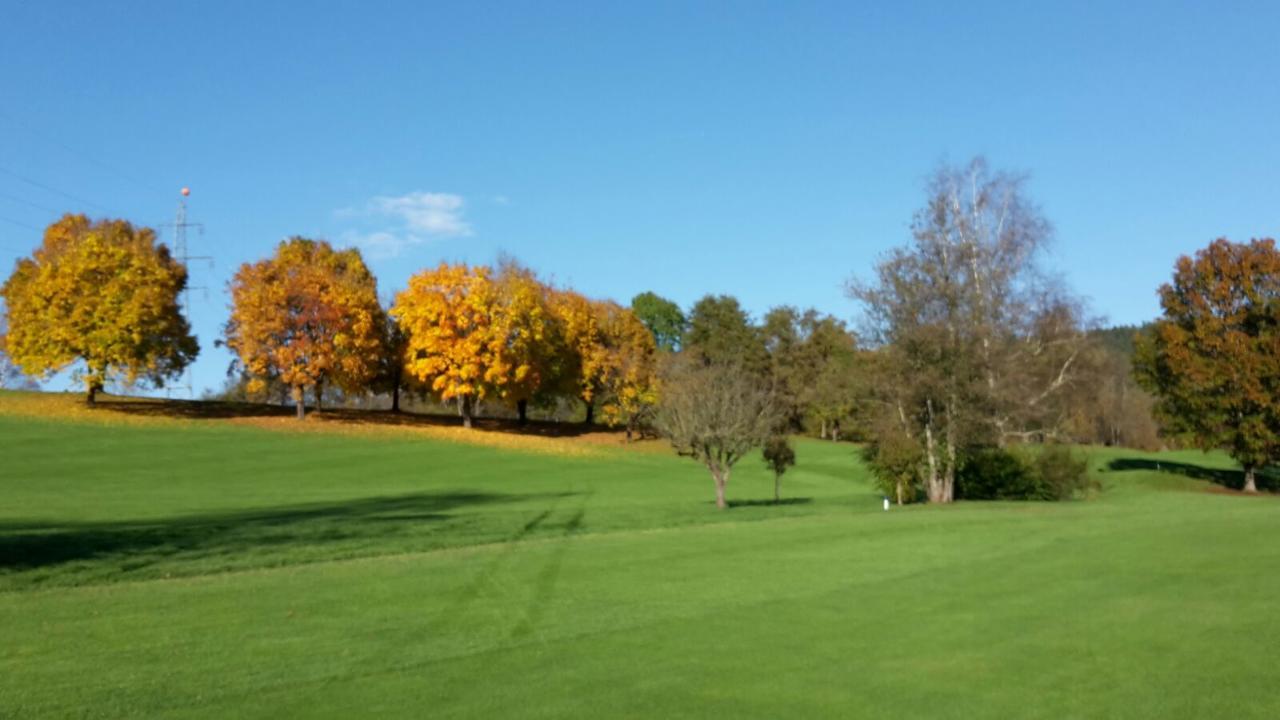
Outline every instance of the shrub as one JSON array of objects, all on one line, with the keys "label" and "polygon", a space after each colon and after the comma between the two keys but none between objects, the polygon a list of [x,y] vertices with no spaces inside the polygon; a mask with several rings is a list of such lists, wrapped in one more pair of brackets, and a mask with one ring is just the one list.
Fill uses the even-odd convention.
[{"label": "shrub", "polygon": [[918,446],[902,433],[884,433],[876,436],[874,440],[862,449],[862,458],[872,471],[878,488],[882,494],[900,504],[917,502],[923,499],[923,490],[919,476],[919,470],[922,459]]},{"label": "shrub", "polygon": [[1066,446],[1053,444],[1031,449],[1012,450],[999,448],[980,448],[967,452],[959,465],[956,484],[957,498],[975,500],[1067,500],[1088,488],[1087,461],[1079,457]]},{"label": "shrub", "polygon": [[1079,456],[1063,445],[1051,444],[1042,447],[1035,458],[1033,467],[1037,482],[1037,494],[1040,499],[1049,500],[1069,500],[1078,492],[1082,492],[1088,488],[1087,460]]},{"label": "shrub", "polygon": [[979,448],[966,453],[958,464],[956,482],[956,495],[958,499],[981,500],[1019,500],[1037,497],[1036,482],[1032,466],[1020,455],[1002,448]]}]

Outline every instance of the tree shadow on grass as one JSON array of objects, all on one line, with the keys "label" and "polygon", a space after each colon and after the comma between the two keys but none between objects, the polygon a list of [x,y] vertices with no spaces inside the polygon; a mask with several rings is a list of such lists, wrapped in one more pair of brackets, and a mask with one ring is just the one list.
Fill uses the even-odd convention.
[{"label": "tree shadow on grass", "polygon": [[806,505],[812,503],[813,498],[809,497],[790,497],[777,500],[767,499],[728,500],[727,504],[729,508],[757,507],[778,507],[783,506]]},{"label": "tree shadow on grass", "polygon": [[24,522],[0,523],[0,573],[29,571],[93,560],[112,561],[125,570],[135,570],[155,563],[196,560],[213,556],[234,567],[287,563],[291,554],[301,553],[309,558],[324,557],[323,547],[343,545],[349,549],[374,547],[384,552],[402,549],[395,541],[428,532],[432,526],[457,517],[452,512],[466,507],[504,503],[547,497],[556,498],[573,493],[517,494],[443,492],[372,498],[150,520],[97,523],[56,523]]},{"label": "tree shadow on grass", "polygon": [[[157,399],[147,398],[111,397],[99,399],[95,409],[135,416],[203,420],[247,418],[294,418],[295,407],[262,403]],[[387,410],[338,408],[317,411],[308,406],[308,421],[369,426],[402,427],[461,427],[463,421],[455,414],[432,414],[403,411],[393,412]],[[480,432],[494,432],[545,437],[575,437],[590,433],[621,433],[616,430],[593,424],[531,420],[524,424],[505,418],[475,418],[473,430]]]},{"label": "tree shadow on grass", "polygon": [[[1107,466],[1110,471],[1154,471],[1171,473],[1194,479],[1206,481],[1233,490],[1242,490],[1244,485],[1244,472],[1238,469],[1212,468],[1186,463],[1160,459],[1138,458],[1119,458],[1111,461]],[[1255,482],[1260,490],[1273,491],[1280,490],[1280,480],[1274,474],[1274,469],[1256,471]]]}]

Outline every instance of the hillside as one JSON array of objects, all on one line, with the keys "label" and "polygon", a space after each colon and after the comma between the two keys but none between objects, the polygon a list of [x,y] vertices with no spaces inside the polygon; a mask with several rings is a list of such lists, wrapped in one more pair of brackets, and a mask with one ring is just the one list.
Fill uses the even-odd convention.
[{"label": "hillside", "polygon": [[355,417],[308,421],[305,433],[240,412],[84,410],[58,397],[0,393],[0,628],[0,716],[346,716],[532,717],[606,716],[1187,717],[1273,717],[1280,709],[1268,662],[1280,640],[1270,607],[1280,585],[1280,498],[1240,496],[1210,482],[1234,471],[1221,457],[1089,449],[1101,490],[1088,500],[1064,503],[962,503],[883,511],[852,445],[800,441],[798,466],[783,479],[784,505],[770,506],[771,480],[757,457],[742,461],[729,486],[736,508],[716,512],[706,471],[653,445],[645,451],[604,440],[484,431],[501,440],[461,441],[446,427],[362,427]]}]

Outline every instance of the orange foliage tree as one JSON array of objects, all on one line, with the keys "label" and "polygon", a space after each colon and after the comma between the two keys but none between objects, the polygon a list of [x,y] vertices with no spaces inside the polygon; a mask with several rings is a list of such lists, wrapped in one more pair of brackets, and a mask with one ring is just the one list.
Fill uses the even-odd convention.
[{"label": "orange foliage tree", "polygon": [[305,416],[305,389],[315,387],[318,408],[324,383],[332,382],[349,393],[363,389],[377,376],[383,351],[385,320],[376,294],[376,282],[357,249],[335,250],[326,242],[295,237],[280,243],[273,257],[241,266],[231,282],[232,314],[225,331],[227,345],[234,350],[253,380],[251,391],[273,379],[292,387],[299,419]]},{"label": "orange foliage tree", "polygon": [[1179,257],[1172,282],[1159,288],[1163,317],[1154,323],[1151,332],[1140,336],[1133,367],[1140,383],[1158,398],[1156,409],[1166,426],[1204,449],[1224,449],[1244,467],[1244,490],[1256,491],[1255,470],[1280,458],[1280,255],[1272,239],[1256,240],[1245,244],[1218,239],[1192,257]]},{"label": "orange foliage tree", "polygon": [[180,374],[198,353],[198,345],[177,301],[187,282],[186,272],[149,228],[137,228],[123,220],[90,221],[86,216],[67,214],[47,228],[42,245],[28,258],[21,259],[0,292],[7,306],[8,330],[3,342],[11,361],[29,375],[47,375],[81,362],[77,375],[84,381],[89,403],[109,379],[118,377],[132,384],[140,379],[157,384]]}]

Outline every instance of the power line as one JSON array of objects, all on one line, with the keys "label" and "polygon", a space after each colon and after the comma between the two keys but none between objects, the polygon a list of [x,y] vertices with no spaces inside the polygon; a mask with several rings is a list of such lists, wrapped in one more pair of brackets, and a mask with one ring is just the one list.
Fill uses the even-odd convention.
[{"label": "power line", "polygon": [[0,115],[9,119],[11,123],[25,130],[29,133],[61,148],[65,151],[78,156],[82,159],[122,178],[144,189],[153,190],[157,189],[121,170],[113,165],[96,158],[90,154],[77,149],[33,127],[29,124],[0,109]]},{"label": "power line", "polygon": [[36,209],[56,214],[62,212],[36,203],[34,203],[17,196],[5,193],[0,193],[0,197],[5,198],[14,202],[20,203]]},{"label": "power line", "polygon": [[40,232],[39,228],[32,226],[20,221],[14,220],[8,217],[0,216],[0,221],[4,221],[21,227]]},{"label": "power line", "polygon": [[82,203],[105,211],[106,208],[98,204],[65,192],[31,179],[0,166],[0,173],[7,175],[33,186],[60,195],[76,202]]}]

